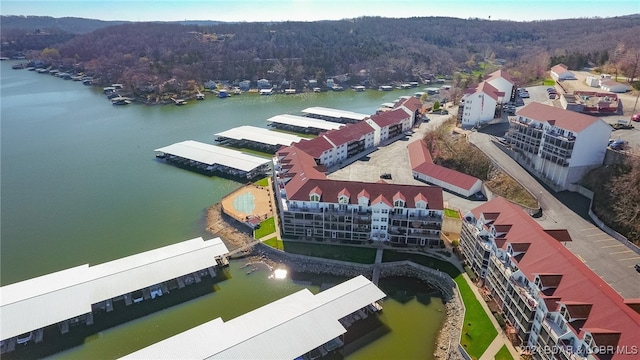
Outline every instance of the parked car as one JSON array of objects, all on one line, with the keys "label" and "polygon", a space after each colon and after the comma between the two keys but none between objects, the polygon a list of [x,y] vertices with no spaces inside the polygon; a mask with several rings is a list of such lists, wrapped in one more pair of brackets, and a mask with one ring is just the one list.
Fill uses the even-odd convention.
[{"label": "parked car", "polygon": [[392,175],[389,173],[384,173],[380,175],[380,178],[383,179],[392,179]]},{"label": "parked car", "polygon": [[636,113],[638,114],[633,115],[631,119],[631,120],[636,122],[640,122],[640,113]]},{"label": "parked car", "polygon": [[635,267],[636,271],[640,272],[640,263],[636,263],[638,264],[635,264]]},{"label": "parked car", "polygon": [[522,92],[524,93],[520,93],[520,97],[523,98],[530,98],[530,96],[528,92]]},{"label": "parked car", "polygon": [[627,142],[626,141],[621,139],[618,139],[610,143],[609,147],[613,150],[623,150],[625,147]]}]

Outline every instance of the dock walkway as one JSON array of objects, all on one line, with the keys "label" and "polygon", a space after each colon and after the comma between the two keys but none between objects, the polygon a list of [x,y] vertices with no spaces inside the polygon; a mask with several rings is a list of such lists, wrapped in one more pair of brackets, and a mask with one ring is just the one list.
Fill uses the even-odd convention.
[{"label": "dock walkway", "polygon": [[380,275],[380,266],[382,262],[383,253],[384,249],[382,248],[378,248],[376,252],[376,256],[375,260],[373,273],[372,277],[372,281],[377,287],[379,279]]}]

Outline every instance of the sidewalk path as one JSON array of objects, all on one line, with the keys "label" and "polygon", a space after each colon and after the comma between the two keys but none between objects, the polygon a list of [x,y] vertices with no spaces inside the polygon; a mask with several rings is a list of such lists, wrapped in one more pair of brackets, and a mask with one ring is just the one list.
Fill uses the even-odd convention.
[{"label": "sidewalk path", "polygon": [[480,360],[485,360],[494,359],[495,354],[501,349],[503,345],[506,345],[509,351],[514,359],[520,359],[520,356],[518,352],[508,339],[506,335],[494,317],[492,313],[479,291],[477,287],[471,280],[465,272],[463,276],[487,315],[497,331],[498,334],[484,353],[480,358]]}]

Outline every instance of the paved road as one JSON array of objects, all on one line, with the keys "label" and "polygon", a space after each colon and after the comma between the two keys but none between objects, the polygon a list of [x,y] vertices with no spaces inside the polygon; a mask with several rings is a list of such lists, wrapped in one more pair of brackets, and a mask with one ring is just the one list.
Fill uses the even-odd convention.
[{"label": "paved road", "polygon": [[469,135],[469,140],[477,146],[495,162],[534,194],[538,199],[543,209],[543,216],[538,220],[545,229],[568,229],[573,241],[566,244],[568,248],[619,293],[626,298],[640,298],[640,274],[632,267],[640,261],[640,256],[619,242],[602,231],[593,224],[580,216],[567,207],[511,158],[496,146],[489,135],[475,132]]}]

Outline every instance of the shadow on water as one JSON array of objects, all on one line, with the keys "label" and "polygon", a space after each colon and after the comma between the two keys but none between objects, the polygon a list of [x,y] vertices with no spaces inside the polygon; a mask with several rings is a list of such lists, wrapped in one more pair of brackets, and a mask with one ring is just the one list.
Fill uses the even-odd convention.
[{"label": "shadow on water", "polygon": [[1,359],[40,359],[75,347],[83,344],[101,332],[136,319],[143,317],[168,308],[175,305],[182,304],[199,297],[213,293],[219,289],[219,283],[230,279],[230,275],[226,269],[219,269],[214,278],[202,277],[200,282],[189,285],[181,289],[177,289],[151,300],[145,300],[139,303],[134,303],[127,306],[122,299],[113,301],[113,311],[107,312],[103,310],[93,309],[93,325],[86,325],[82,323],[69,325],[69,333],[61,334],[58,324],[51,325],[44,328],[43,342],[37,344],[29,342],[23,345],[16,345],[15,351],[3,354]]},{"label": "shadow on water", "polygon": [[386,325],[376,316],[370,316],[365,319],[359,321],[350,326],[344,338],[345,343],[344,347],[338,352],[328,359],[341,359],[363,348],[369,344],[374,342],[389,333],[392,330]]}]

